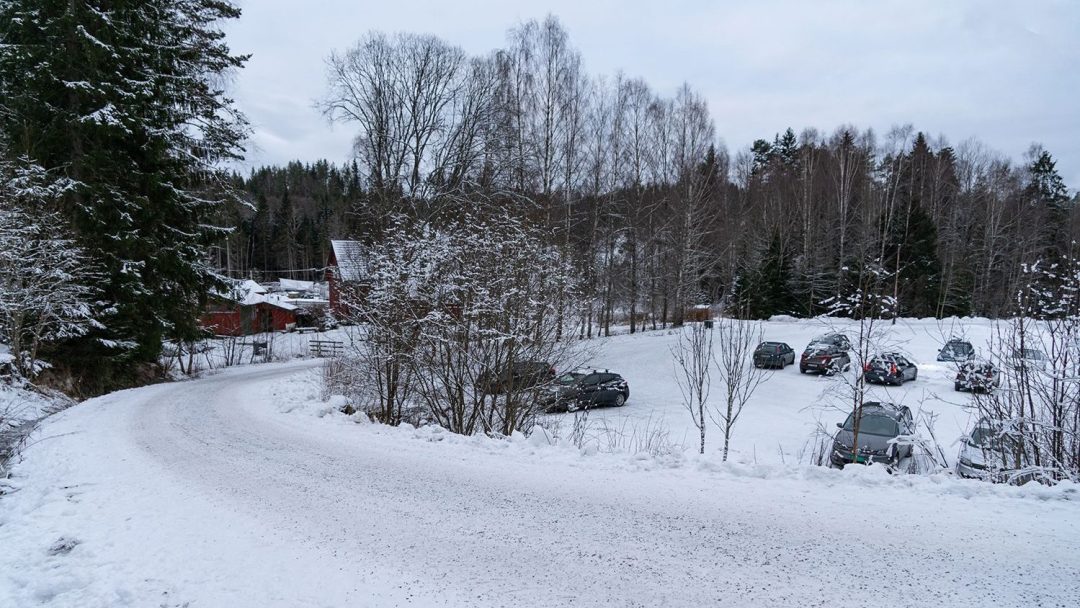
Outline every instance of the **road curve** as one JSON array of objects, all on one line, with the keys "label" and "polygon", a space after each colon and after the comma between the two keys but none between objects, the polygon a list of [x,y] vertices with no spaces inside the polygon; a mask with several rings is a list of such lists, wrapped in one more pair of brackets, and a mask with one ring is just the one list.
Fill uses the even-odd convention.
[{"label": "road curve", "polygon": [[[122,392],[82,404],[49,422],[16,471],[19,490],[0,500],[0,545],[26,547],[26,556],[0,556],[0,605],[157,606],[863,606],[1080,605],[1080,534],[1075,502],[937,494],[896,484],[870,487],[818,479],[767,480],[719,476],[699,471],[608,466],[602,457],[529,458],[456,443],[450,444],[282,412],[274,391],[288,381],[311,383],[317,362],[251,367],[201,379]],[[58,538],[76,539],[71,551],[53,555]]]}]

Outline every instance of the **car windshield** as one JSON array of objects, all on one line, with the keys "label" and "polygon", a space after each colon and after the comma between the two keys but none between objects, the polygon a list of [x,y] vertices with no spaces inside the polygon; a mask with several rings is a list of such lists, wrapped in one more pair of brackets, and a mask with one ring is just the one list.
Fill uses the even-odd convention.
[{"label": "car windshield", "polygon": [[574,383],[580,379],[585,375],[583,374],[574,372],[570,372],[562,375],[555,381],[559,384],[564,385],[569,385]]},{"label": "car windshield", "polygon": [[[887,416],[867,413],[863,415],[859,430],[859,432],[868,434],[893,437],[899,434],[898,424],[895,420]],[[844,424],[843,430],[854,431],[854,424],[855,416],[851,413]]]},{"label": "car windshield", "polygon": [[1011,441],[1008,437],[990,427],[983,425],[979,425],[974,428],[967,441],[970,446],[981,449],[1000,450]]}]

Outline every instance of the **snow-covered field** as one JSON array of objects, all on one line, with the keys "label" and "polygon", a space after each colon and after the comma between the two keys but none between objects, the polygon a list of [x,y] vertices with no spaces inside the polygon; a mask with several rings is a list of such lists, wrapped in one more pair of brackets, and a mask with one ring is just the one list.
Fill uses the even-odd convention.
[{"label": "snow-covered field", "polygon": [[[938,475],[889,475],[879,467],[850,467],[843,471],[796,464],[795,457],[819,418],[829,425],[842,416],[812,408],[827,381],[787,368],[760,388],[736,434],[737,462],[721,464],[715,453],[603,453],[550,443],[546,433],[500,439],[452,436],[436,428],[391,428],[359,422],[319,400],[320,362],[308,360],[224,370],[204,378],[115,393],[62,412],[42,426],[0,498],[0,606],[689,606],[1077,606],[1080,599],[1080,490],[1075,485],[1006,487]],[[669,334],[658,332],[598,340],[593,362],[620,372],[631,382],[633,396],[624,408],[592,412],[612,426],[662,422],[674,441],[690,423],[670,378]],[[942,413],[938,433],[960,432],[968,419],[942,368],[935,372],[936,324],[909,322],[895,330],[920,365],[920,379],[892,396]],[[825,328],[812,323],[769,323],[766,338],[787,341],[798,350]],[[990,333],[989,324],[973,324],[966,334],[978,347]]]}]

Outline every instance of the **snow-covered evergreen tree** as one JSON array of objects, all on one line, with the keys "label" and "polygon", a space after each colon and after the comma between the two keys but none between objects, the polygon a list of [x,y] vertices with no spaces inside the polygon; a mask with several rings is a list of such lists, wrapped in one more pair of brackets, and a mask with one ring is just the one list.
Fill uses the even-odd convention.
[{"label": "snow-covered evergreen tree", "polygon": [[241,13],[229,0],[6,0],[0,2],[0,86],[4,92],[0,114],[0,140],[15,154],[63,175],[71,183],[58,204],[49,206],[73,226],[75,240],[102,270],[101,297],[117,309],[106,330],[95,330],[66,356],[98,384],[89,391],[125,382],[116,372],[130,371],[132,363],[156,361],[163,338],[189,339],[197,332],[196,311],[216,277],[203,262],[205,247],[224,233],[209,223],[210,214],[231,190],[218,168],[220,161],[238,157],[247,126],[220,85],[229,71],[241,67],[246,58],[232,54],[224,41],[221,23]]},{"label": "snow-covered evergreen tree", "polygon": [[103,327],[94,315],[90,282],[92,278],[84,254],[72,241],[62,219],[56,213],[35,211],[33,205],[58,198],[70,184],[65,180],[52,180],[40,167],[24,162],[0,160],[0,343],[6,344],[14,357],[13,368],[21,378],[30,379],[38,369],[38,355],[43,345],[82,336],[90,329]]}]

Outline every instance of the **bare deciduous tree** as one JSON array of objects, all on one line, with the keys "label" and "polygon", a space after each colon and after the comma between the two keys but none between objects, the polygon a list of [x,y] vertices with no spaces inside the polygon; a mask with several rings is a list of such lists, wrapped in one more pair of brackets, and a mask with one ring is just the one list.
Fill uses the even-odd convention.
[{"label": "bare deciduous tree", "polygon": [[711,381],[711,374],[714,364],[713,331],[707,328],[705,323],[689,323],[681,329],[676,342],[671,349],[674,362],[675,377],[683,398],[683,403],[693,418],[694,424],[699,432],[699,453],[705,454],[706,430],[709,418]]},{"label": "bare deciduous tree", "polygon": [[768,379],[768,372],[752,365],[752,355],[757,345],[762,341],[763,331],[759,322],[742,320],[721,316],[715,323],[716,338],[715,363],[718,376],[723,388],[723,400],[714,411],[714,420],[718,425],[723,436],[723,461],[727,461],[734,427],[747,403],[760,384]]}]

